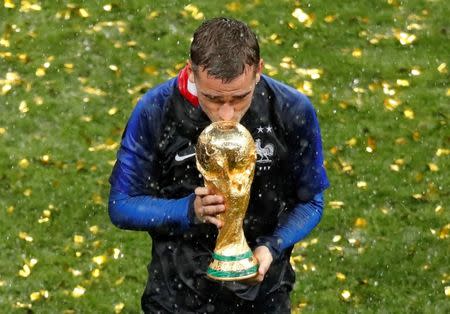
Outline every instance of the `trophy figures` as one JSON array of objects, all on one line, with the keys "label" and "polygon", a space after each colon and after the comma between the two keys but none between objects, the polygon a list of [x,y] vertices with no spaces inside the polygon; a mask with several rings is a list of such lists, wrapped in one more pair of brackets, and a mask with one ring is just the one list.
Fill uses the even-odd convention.
[{"label": "trophy figures", "polygon": [[227,281],[241,280],[255,276],[258,270],[257,261],[247,243],[243,231],[243,221],[249,201],[251,184],[253,179],[256,157],[256,150],[254,141],[247,129],[237,122],[224,121],[213,123],[204,130],[199,137],[196,147],[196,166],[204,178],[205,186],[215,193],[224,196],[226,211],[218,216],[224,223],[218,234],[213,255],[213,260],[208,267],[207,276],[216,280]]}]

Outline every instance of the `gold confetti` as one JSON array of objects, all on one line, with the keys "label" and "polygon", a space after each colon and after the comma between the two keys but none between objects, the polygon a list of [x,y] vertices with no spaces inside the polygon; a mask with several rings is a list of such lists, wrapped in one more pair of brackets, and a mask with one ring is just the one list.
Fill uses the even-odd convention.
[{"label": "gold confetti", "polygon": [[32,189],[28,188],[29,189],[24,190],[23,195],[27,196],[28,197],[32,195]]},{"label": "gold confetti", "polygon": [[387,110],[392,111],[396,109],[401,103],[401,101],[397,99],[392,98],[388,98],[384,100],[384,105]]},{"label": "gold confetti", "polygon": [[46,75],[46,71],[44,67],[40,67],[36,70],[35,75],[38,77],[42,77]]},{"label": "gold confetti", "polygon": [[109,69],[113,71],[118,71],[118,67],[115,65],[109,65]]},{"label": "gold confetti", "polygon": [[200,11],[198,7],[192,4],[189,4],[184,7],[184,12],[183,10],[184,15],[190,14],[190,16],[194,18],[196,20],[201,20],[204,18],[204,14]]},{"label": "gold confetti", "polygon": [[449,237],[450,231],[450,224],[448,224],[444,226],[439,230],[438,235],[439,239],[445,239]]},{"label": "gold confetti", "polygon": [[27,242],[33,242],[33,239],[28,233],[24,232],[19,232],[19,238],[26,241]]},{"label": "gold confetti", "polygon": [[71,292],[72,297],[77,298],[78,298],[84,295],[86,291],[87,290],[83,287],[79,285],[77,286],[73,289],[72,294]]},{"label": "gold confetti", "polygon": [[414,111],[410,109],[406,109],[403,113],[404,113],[404,116],[408,119],[414,119],[415,115],[414,116]]},{"label": "gold confetti", "polygon": [[125,304],[123,303],[117,303],[119,304],[115,304],[114,307],[114,312],[117,314],[121,313],[125,306]]},{"label": "gold confetti", "polygon": [[119,278],[115,281],[114,285],[115,284],[117,286],[122,284],[124,282],[125,278],[125,276],[123,276]]},{"label": "gold confetti", "polygon": [[113,107],[108,110],[108,115],[113,116],[111,115],[115,115],[118,111],[118,108],[117,107]]},{"label": "gold confetti", "polygon": [[292,13],[293,18],[294,17],[302,24],[306,27],[311,27],[311,26],[313,23],[314,19],[313,17],[309,15],[300,8],[296,8]]},{"label": "gold confetti", "polygon": [[[440,157],[441,156],[446,156],[450,155],[450,149],[439,148],[436,152],[436,156]],[[1,131],[0,133],[1,135]]]},{"label": "gold confetti", "polygon": [[397,30],[395,30],[394,33],[394,37],[399,41],[401,45],[409,45],[413,43],[416,39],[416,36],[413,34],[411,34]]},{"label": "gold confetti", "polygon": [[439,167],[435,164],[433,163],[428,163],[428,167],[430,171],[435,172],[439,171]]},{"label": "gold confetti", "polygon": [[335,21],[337,17],[336,15],[327,15],[324,19],[325,22],[327,23],[331,23]]},{"label": "gold confetti", "polygon": [[97,278],[100,276],[100,270],[96,268],[97,269],[94,269],[91,273],[92,277]]},{"label": "gold confetti", "polygon": [[83,88],[83,91],[91,95],[102,96],[104,96],[108,94],[102,90],[101,89],[88,86],[87,86]]},{"label": "gold confetti", "polygon": [[1,136],[5,134],[6,134],[6,128],[0,127],[0,136]]},{"label": "gold confetti", "polygon": [[15,308],[30,309],[32,308],[32,304],[28,303],[24,303],[17,301],[14,305]]},{"label": "gold confetti", "polygon": [[370,153],[374,152],[376,149],[376,140],[372,137],[368,137],[367,142],[367,144],[366,151]]},{"label": "gold confetti", "polygon": [[227,3],[225,6],[228,11],[233,12],[239,11],[241,8],[241,4],[237,2],[229,2],[231,3]]},{"label": "gold confetti", "polygon": [[329,207],[330,206],[334,209],[338,209],[343,207],[344,206],[344,202],[340,201],[330,201],[329,203]]},{"label": "gold confetti", "polygon": [[74,236],[73,240],[75,244],[80,244],[84,243],[85,239],[84,236],[78,235],[74,235]]},{"label": "gold confetti", "polygon": [[113,253],[113,257],[114,259],[118,259],[119,257],[123,257],[123,255],[120,250],[121,249],[115,248],[114,247]]},{"label": "gold confetti", "polygon": [[111,4],[107,4],[103,6],[103,10],[109,12],[112,10],[112,5]]},{"label": "gold confetti", "polygon": [[367,186],[367,182],[363,181],[358,181],[357,183],[357,187],[361,189],[366,189],[368,185]]},{"label": "gold confetti", "polygon": [[15,206],[9,206],[7,209],[7,213],[10,214],[12,214],[13,213],[15,208],[13,207]]},{"label": "gold confetti", "polygon": [[401,171],[400,170],[400,168],[398,164],[391,164],[390,167],[391,170],[397,172]]},{"label": "gold confetti", "polygon": [[89,228],[89,230],[90,232],[95,235],[98,234],[99,230],[99,227],[96,225],[92,226]]},{"label": "gold confetti", "polygon": [[50,160],[50,155],[44,155],[40,157],[41,162],[45,164],[48,164]]},{"label": "gold confetti", "polygon": [[104,255],[99,255],[101,256],[96,256],[92,258],[92,261],[98,265],[102,265],[103,264],[107,261],[107,257]]},{"label": "gold confetti", "polygon": [[21,270],[19,270],[19,276],[26,278],[31,274],[31,269],[29,265],[25,264],[25,266],[24,264]]},{"label": "gold confetti", "polygon": [[11,9],[15,8],[15,4],[14,1],[10,0],[4,0],[4,7],[7,8]]},{"label": "gold confetti", "polygon": [[358,228],[365,228],[367,225],[367,220],[364,218],[358,217],[360,218],[357,218],[354,224],[355,227]]},{"label": "gold confetti", "polygon": [[397,85],[403,87],[408,87],[410,84],[408,80],[402,79],[397,79],[396,82]]},{"label": "gold confetti", "polygon": [[94,194],[92,197],[92,199],[94,203],[95,204],[99,205],[103,203],[103,197],[102,199],[101,195],[97,194]]},{"label": "gold confetti", "polygon": [[23,158],[25,159],[21,159],[18,164],[20,168],[25,169],[29,167],[30,163],[27,159]]},{"label": "gold confetti", "polygon": [[21,113],[25,113],[29,112],[29,108],[26,101],[21,101],[19,105],[19,110]]},{"label": "gold confetti", "polygon": [[90,17],[89,16],[89,14],[87,10],[83,8],[80,8],[78,11],[80,16],[84,18]]},{"label": "gold confetti", "polygon": [[33,292],[30,295],[30,300],[33,302],[40,300],[42,298],[43,298],[47,299],[49,296],[49,294],[47,290],[39,290],[41,291]]},{"label": "gold confetti", "polygon": [[355,58],[361,58],[362,56],[362,50],[358,48],[354,49],[352,52],[352,56]]},{"label": "gold confetti", "polygon": [[336,274],[336,278],[341,281],[345,281],[346,279],[346,275],[340,272],[337,272]]},{"label": "gold confetti", "polygon": [[450,297],[450,286],[446,286],[444,289],[444,292],[447,297]]},{"label": "gold confetti", "polygon": [[343,290],[340,295],[341,295],[342,299],[346,301],[350,301],[349,300],[351,296],[351,292],[347,290]]},{"label": "gold confetti", "polygon": [[335,235],[332,240],[332,242],[337,243],[335,242],[339,242],[342,238],[342,236],[340,235]]},{"label": "gold confetti", "polygon": [[77,277],[82,275],[82,272],[80,270],[69,268],[69,272],[71,272],[74,277]]},{"label": "gold confetti", "polygon": [[304,94],[308,96],[312,96],[314,93],[313,94],[312,83],[309,81],[303,81],[302,83],[297,86],[297,90]]},{"label": "gold confetti", "polygon": [[413,68],[412,70],[411,68],[410,74],[414,76],[418,76],[421,75],[421,72],[419,68]]},{"label": "gold confetti", "polygon": [[441,213],[443,211],[443,207],[440,205],[438,205],[435,209],[435,213]]},{"label": "gold confetti", "polygon": [[438,66],[437,71],[438,69],[439,73],[446,74],[448,72],[447,65],[446,63],[442,63]]}]

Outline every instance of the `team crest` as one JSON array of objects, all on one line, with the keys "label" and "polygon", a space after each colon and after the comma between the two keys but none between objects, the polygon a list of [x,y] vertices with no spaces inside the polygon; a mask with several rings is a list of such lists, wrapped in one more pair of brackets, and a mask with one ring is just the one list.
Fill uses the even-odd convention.
[{"label": "team crest", "polygon": [[262,164],[271,163],[272,161],[271,157],[273,156],[274,152],[274,145],[270,143],[267,144],[263,146],[262,145],[261,138],[260,140],[259,138],[255,140],[256,148],[257,159],[256,162]]}]

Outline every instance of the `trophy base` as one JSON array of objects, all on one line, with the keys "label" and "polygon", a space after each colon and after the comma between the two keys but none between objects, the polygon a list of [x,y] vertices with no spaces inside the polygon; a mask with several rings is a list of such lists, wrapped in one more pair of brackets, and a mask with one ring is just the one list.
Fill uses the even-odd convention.
[{"label": "trophy base", "polygon": [[243,254],[235,256],[226,256],[215,253],[213,255],[214,260],[209,266],[207,272],[207,276],[212,279],[220,281],[237,281],[246,279],[251,278],[256,276],[258,271],[258,264],[256,259],[251,251],[249,251]]}]

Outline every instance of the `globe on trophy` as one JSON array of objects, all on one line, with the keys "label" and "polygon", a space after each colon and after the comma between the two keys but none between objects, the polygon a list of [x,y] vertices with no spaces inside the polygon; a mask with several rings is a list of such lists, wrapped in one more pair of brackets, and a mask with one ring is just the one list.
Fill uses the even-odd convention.
[{"label": "globe on trophy", "polygon": [[200,135],[196,147],[196,161],[197,167],[204,179],[205,186],[216,194],[223,196],[226,210],[217,217],[225,223],[219,230],[213,255],[213,259],[207,270],[207,276],[213,279],[223,281],[233,281],[246,279],[256,276],[258,269],[258,263],[246,241],[243,229],[243,223],[250,196],[250,190],[254,174],[256,158],[256,150],[255,143],[249,131],[239,123],[230,121],[212,122]]}]

